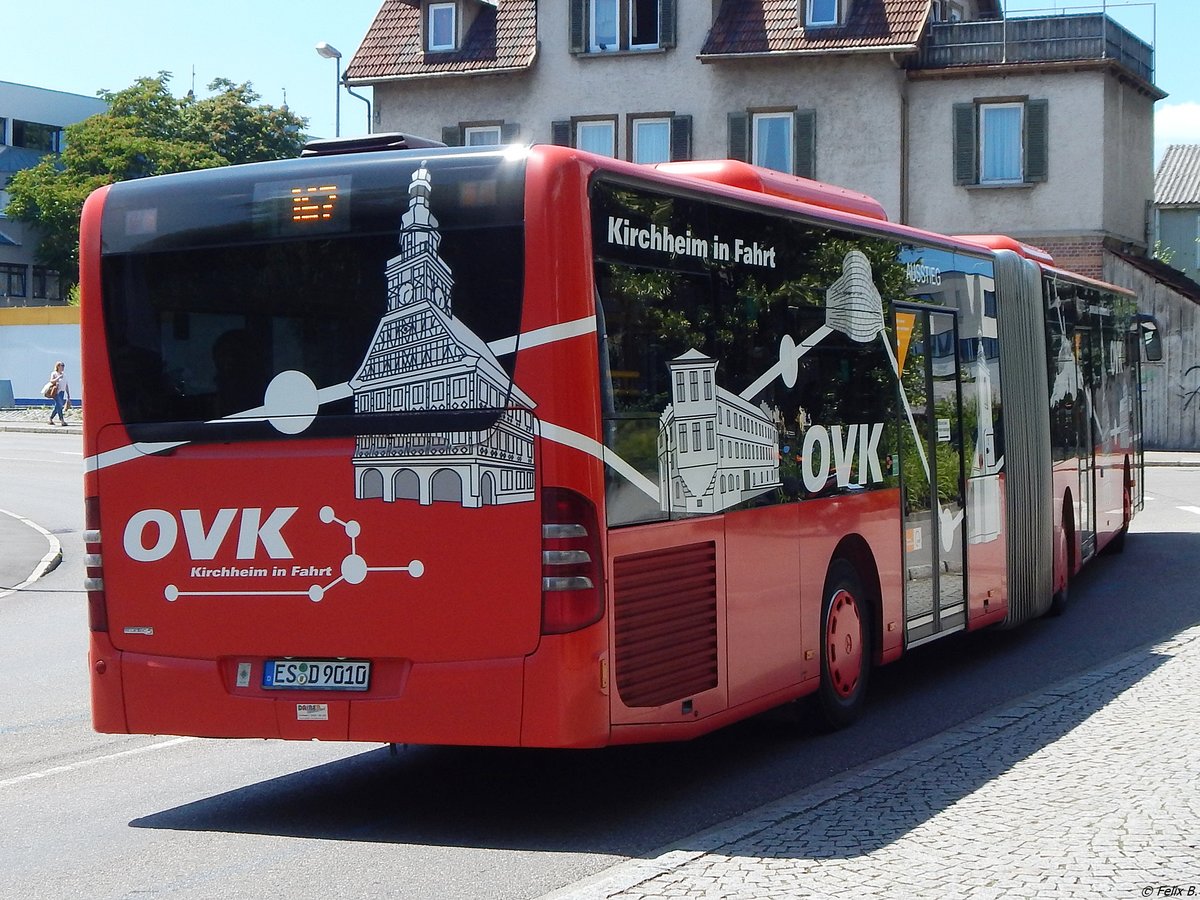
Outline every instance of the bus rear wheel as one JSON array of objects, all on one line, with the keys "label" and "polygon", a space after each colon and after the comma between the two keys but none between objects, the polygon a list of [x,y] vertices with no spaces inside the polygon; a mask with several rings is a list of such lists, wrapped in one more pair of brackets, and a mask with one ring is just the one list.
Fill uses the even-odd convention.
[{"label": "bus rear wheel", "polygon": [[821,662],[821,676],[816,705],[823,724],[832,730],[846,727],[859,717],[863,708],[872,660],[870,629],[871,611],[870,602],[855,567],[843,558],[834,562],[827,576],[822,609]]}]

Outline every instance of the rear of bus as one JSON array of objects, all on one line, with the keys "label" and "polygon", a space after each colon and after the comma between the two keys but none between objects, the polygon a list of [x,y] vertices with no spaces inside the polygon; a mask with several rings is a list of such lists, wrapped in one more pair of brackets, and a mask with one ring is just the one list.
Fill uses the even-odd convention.
[{"label": "rear of bus", "polygon": [[[103,732],[492,745],[598,745],[608,740],[601,548],[593,497],[603,492],[600,460],[581,453],[566,461],[544,458],[540,432],[548,409],[567,441],[598,433],[594,320],[592,310],[582,243],[584,186],[568,166],[555,170],[540,153],[430,149],[324,155],[128,182],[101,189],[88,200],[82,223],[87,548],[94,726]],[[549,194],[563,212],[551,228]]]}]

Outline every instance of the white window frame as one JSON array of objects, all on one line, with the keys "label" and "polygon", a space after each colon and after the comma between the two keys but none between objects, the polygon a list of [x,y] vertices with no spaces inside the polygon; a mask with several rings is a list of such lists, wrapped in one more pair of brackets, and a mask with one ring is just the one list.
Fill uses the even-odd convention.
[{"label": "white window frame", "polygon": [[819,20],[815,18],[814,9],[814,4],[818,0],[805,0],[807,9],[807,13],[805,21],[806,26],[835,26],[841,24],[841,0],[832,0],[833,4],[833,18],[826,20]]},{"label": "white window frame", "polygon": [[[502,124],[488,125],[464,126],[462,140],[463,146],[488,146],[499,145],[503,143]],[[490,138],[472,144],[472,137],[481,137]],[[490,139],[494,135],[494,140]]]},{"label": "white window frame", "polygon": [[[457,39],[458,19],[456,2],[432,2],[427,8],[427,17],[428,51],[435,52],[452,51],[457,49]],[[435,43],[435,17],[447,11],[450,15],[450,43]]]},{"label": "white window frame", "polygon": [[655,8],[656,23],[655,30],[655,37],[653,42],[640,44],[634,43],[634,26],[636,15],[636,6],[640,0],[628,0],[628,45],[631,50],[643,50],[656,49],[660,47],[662,38],[662,23],[661,2],[657,0],[651,0]]},{"label": "white window frame", "polygon": [[[979,103],[978,137],[979,155],[978,166],[979,184],[1003,185],[1020,184],[1024,181],[1025,164],[1024,151],[1025,103],[1018,101],[1011,102]],[[988,148],[987,139],[987,111],[1006,108],[1019,110],[1019,123],[1017,139],[1017,149],[1018,155],[1016,176],[1012,178],[987,177],[986,166]]]},{"label": "white window frame", "polygon": [[[636,163],[643,164],[653,164],[670,161],[671,151],[671,117],[662,117],[646,116],[632,119],[631,136],[632,147],[631,154],[631,160]],[[640,159],[641,142],[639,136],[640,129],[647,126],[665,126],[666,132],[666,159]]]},{"label": "white window frame", "polygon": [[[587,0],[589,35],[589,50],[594,53],[605,53],[616,52],[620,50],[621,0]],[[597,7],[599,2],[612,3],[615,18],[614,33],[614,44],[610,46],[602,46],[596,41],[597,29],[596,23]]]},{"label": "white window frame", "polygon": [[777,111],[775,112],[757,112],[751,114],[750,140],[751,148],[751,160],[755,165],[766,167],[766,162],[760,158],[760,144],[758,128],[760,122],[777,119],[782,120],[786,123],[787,131],[787,139],[785,143],[785,150],[787,158],[787,168],[777,170],[791,174],[795,172],[795,117],[793,111]]},{"label": "white window frame", "polygon": [[[576,120],[574,130],[574,140],[576,149],[587,149],[582,146],[582,132],[603,127],[608,129],[611,151],[602,154],[613,158],[617,157],[616,137],[617,123],[615,118],[602,118],[598,119]],[[594,150],[590,152],[600,152]]]}]

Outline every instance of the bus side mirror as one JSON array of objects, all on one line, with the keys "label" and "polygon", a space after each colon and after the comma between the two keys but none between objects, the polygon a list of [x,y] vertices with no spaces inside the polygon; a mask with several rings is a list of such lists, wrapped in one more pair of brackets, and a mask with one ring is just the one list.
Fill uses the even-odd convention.
[{"label": "bus side mirror", "polygon": [[1158,362],[1162,360],[1162,343],[1161,334],[1156,320],[1152,315],[1144,314],[1138,314],[1136,318],[1136,324],[1141,340],[1143,359],[1150,362]]}]

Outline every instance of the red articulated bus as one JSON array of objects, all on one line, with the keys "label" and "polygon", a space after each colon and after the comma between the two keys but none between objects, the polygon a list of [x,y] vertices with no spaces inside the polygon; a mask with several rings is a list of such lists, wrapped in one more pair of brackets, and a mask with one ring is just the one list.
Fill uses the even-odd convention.
[{"label": "red articulated bus", "polygon": [[1071,577],[1095,552],[1120,545],[1141,497],[1138,377],[1143,331],[1129,292],[1057,269],[1044,253],[1000,238],[946,237],[892,224],[870,197],[730,161],[639,166],[560,147],[451,149],[397,135],[314,145],[299,159],[149,178],[101,188],[86,203],[82,224],[87,549],[93,725],[102,732],[503,746],[580,747],[689,738],[806,695],[833,727],[857,717],[872,668],[948,633],[1021,622],[1062,607]]}]

